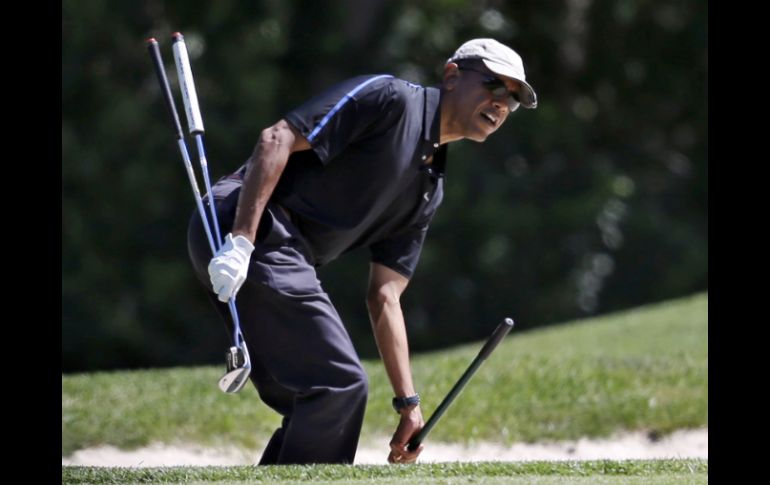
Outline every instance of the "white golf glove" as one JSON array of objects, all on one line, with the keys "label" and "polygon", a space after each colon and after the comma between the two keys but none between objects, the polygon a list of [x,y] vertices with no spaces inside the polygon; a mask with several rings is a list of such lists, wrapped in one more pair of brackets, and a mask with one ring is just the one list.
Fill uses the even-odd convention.
[{"label": "white golf glove", "polygon": [[250,257],[254,249],[253,245],[246,237],[239,235],[233,238],[231,234],[227,234],[224,243],[209,263],[208,270],[213,289],[220,301],[225,302],[237,294],[247,276]]}]

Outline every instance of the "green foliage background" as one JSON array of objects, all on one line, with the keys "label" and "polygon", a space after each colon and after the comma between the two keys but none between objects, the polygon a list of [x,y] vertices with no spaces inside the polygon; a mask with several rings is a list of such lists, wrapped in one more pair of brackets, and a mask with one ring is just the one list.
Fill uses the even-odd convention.
[{"label": "green foliage background", "polygon": [[[185,33],[206,127],[206,147],[213,180],[233,171],[249,156],[260,130],[312,95],[339,80],[363,73],[389,72],[423,85],[437,83],[445,60],[466,39],[492,36],[520,52],[539,97],[539,109],[517,111],[487,143],[459,142],[450,147],[445,200],[431,228],[420,266],[403,300],[413,349],[419,351],[484,337],[503,316],[511,316],[524,329],[706,290],[708,286],[708,3],[695,0],[395,1],[225,0],[216,1],[62,1],[62,367],[66,371],[221,362],[228,338],[190,269],[186,253],[186,225],[194,204],[145,47],[147,37],[159,39],[171,80],[175,82],[170,36],[174,31]],[[368,271],[366,251],[336,261],[319,273],[364,358],[377,355],[363,302]]]}]

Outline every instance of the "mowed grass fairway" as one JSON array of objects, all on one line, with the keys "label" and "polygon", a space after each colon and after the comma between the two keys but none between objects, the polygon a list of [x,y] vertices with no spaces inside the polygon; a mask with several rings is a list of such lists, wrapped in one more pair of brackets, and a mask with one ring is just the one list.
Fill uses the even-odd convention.
[{"label": "mowed grass fairway", "polygon": [[385,484],[439,484],[464,485],[470,483],[497,484],[587,484],[605,485],[626,484],[708,484],[708,466],[706,460],[655,460],[651,461],[605,461],[502,463],[448,463],[389,466],[362,465],[354,466],[333,465],[246,467],[182,467],[131,469],[117,469],[74,467],[63,467],[62,482],[70,484],[127,484],[152,483],[235,484],[258,483],[292,484],[296,483]]},{"label": "mowed grass fairway", "polygon": [[[489,441],[505,444],[608,436],[622,430],[643,430],[659,436],[678,429],[708,427],[708,294],[704,294],[528,332],[514,330],[482,366],[426,441],[468,444]],[[68,375],[62,376],[62,457],[79,449],[106,444],[130,449],[156,442],[169,444],[234,445],[253,450],[255,459],[280,421],[275,413],[260,402],[253,386],[235,395],[226,395],[215,387],[223,366]],[[169,482],[207,483],[226,472],[224,484],[260,480],[287,484],[307,479],[339,481],[345,483],[401,483],[407,480],[422,483],[497,483],[633,483],[707,483],[707,461],[514,463],[494,464],[431,464],[403,467],[286,467],[259,469],[248,467],[224,468],[114,469],[62,468],[62,483],[148,483],[140,477]],[[451,349],[413,356],[413,370],[426,420],[481,348],[482,341]],[[398,416],[390,408],[391,390],[380,361],[366,361],[365,366],[370,377],[370,396],[361,440],[363,445],[380,445],[387,454],[387,442],[381,439],[394,431]],[[499,322],[485,322],[491,332]]]}]

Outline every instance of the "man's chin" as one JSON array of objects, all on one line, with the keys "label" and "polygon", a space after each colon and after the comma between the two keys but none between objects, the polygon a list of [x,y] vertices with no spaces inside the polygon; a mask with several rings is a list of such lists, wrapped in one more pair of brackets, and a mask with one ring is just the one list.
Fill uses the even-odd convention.
[{"label": "man's chin", "polygon": [[479,132],[477,132],[472,135],[467,137],[469,139],[476,142],[481,143],[485,141],[491,133]]},{"label": "man's chin", "polygon": [[489,136],[497,130],[496,126],[495,128],[488,125],[483,125],[480,124],[468,126],[467,133],[463,138],[470,140],[480,143],[485,141]]}]

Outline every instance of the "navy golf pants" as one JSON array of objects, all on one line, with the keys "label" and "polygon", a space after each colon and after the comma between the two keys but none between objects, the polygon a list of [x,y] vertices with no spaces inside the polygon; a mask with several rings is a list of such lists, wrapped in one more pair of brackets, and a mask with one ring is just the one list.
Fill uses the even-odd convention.
[{"label": "navy golf pants", "polygon": [[[302,235],[278,206],[270,202],[262,217],[247,278],[237,295],[236,303],[241,327],[252,361],[251,379],[264,403],[283,416],[282,426],[273,433],[259,464],[348,463],[354,460],[366,405],[368,381],[349,336],[327,294],[323,291],[313,266],[309,263]],[[230,336],[233,326],[227,305],[219,301],[211,289],[207,268],[211,253],[197,210],[191,219],[188,232],[188,251],[197,276],[209,291],[209,296],[222,316]],[[216,201],[222,237],[231,230],[239,189]]]}]

